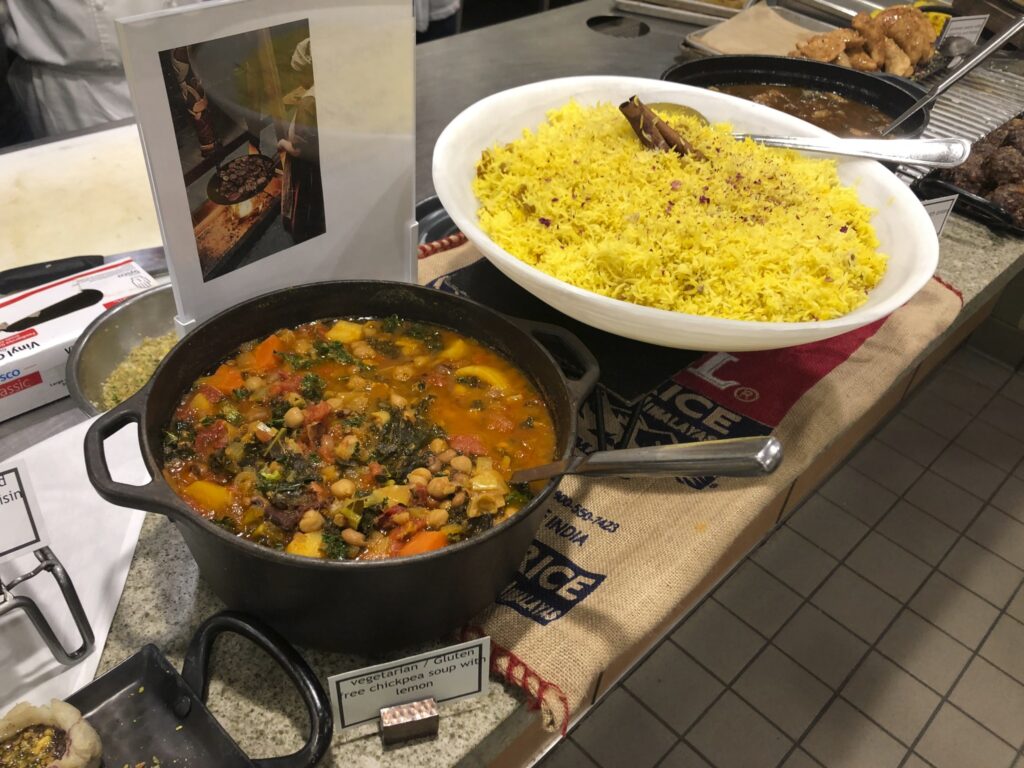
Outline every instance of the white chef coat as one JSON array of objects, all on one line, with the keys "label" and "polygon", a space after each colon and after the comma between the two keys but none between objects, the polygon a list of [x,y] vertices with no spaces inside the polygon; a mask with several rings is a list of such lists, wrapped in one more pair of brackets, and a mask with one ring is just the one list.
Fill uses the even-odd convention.
[{"label": "white chef coat", "polygon": [[8,81],[35,135],[55,135],[132,116],[132,108],[120,56],[114,19],[187,4],[194,0],[0,0],[0,19],[6,45],[20,57],[8,74]]},{"label": "white chef coat", "polygon": [[442,20],[458,12],[460,5],[460,0],[414,0],[414,10],[417,32],[425,32],[430,22]]}]

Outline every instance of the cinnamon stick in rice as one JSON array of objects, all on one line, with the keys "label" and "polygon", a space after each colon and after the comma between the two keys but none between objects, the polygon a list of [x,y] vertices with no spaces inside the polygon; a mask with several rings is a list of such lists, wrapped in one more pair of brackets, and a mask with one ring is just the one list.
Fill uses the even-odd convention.
[{"label": "cinnamon stick in rice", "polygon": [[618,106],[620,110],[627,119],[643,145],[648,148],[663,151],[671,150],[682,156],[690,154],[697,158],[703,158],[702,154],[697,150],[666,122],[659,117],[635,95]]}]

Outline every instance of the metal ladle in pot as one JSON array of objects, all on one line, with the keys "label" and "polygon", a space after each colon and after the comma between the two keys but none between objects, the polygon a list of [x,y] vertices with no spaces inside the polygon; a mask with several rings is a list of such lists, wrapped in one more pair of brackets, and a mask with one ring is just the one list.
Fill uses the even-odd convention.
[{"label": "metal ladle in pot", "polygon": [[780,464],[782,459],[782,446],[776,437],[745,437],[700,442],[595,452],[585,456],[573,456],[564,460],[516,471],[509,482],[517,484],[569,474],[596,476],[621,475],[698,476],[714,475],[740,477],[771,475]]},{"label": "metal ladle in pot", "polygon": [[[749,138],[762,145],[785,148],[826,155],[855,157],[899,164],[909,164],[931,168],[945,168],[958,166],[966,160],[970,152],[971,143],[964,139],[874,139],[827,137],[781,137],[734,133],[736,139]],[[693,118],[705,125],[710,124],[707,118],[697,110],[675,103],[660,102],[647,105],[670,118],[674,115]]]}]

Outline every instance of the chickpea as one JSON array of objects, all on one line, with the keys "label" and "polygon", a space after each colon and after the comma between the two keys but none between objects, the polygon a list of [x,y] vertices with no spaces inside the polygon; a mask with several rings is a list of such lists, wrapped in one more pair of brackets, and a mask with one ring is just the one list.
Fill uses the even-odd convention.
[{"label": "chickpea", "polygon": [[455,485],[451,483],[449,479],[445,477],[435,477],[428,483],[427,488],[428,493],[433,497],[439,499],[449,496],[454,493],[457,489]]},{"label": "chickpea", "polygon": [[330,484],[339,479],[340,475],[338,469],[333,465],[327,465],[322,468],[321,473],[324,482]]},{"label": "chickpea", "polygon": [[245,386],[250,392],[254,392],[264,386],[264,382],[263,379],[257,376],[249,376],[244,381]]},{"label": "chickpea", "polygon": [[462,455],[454,456],[450,461],[450,465],[453,470],[464,473],[471,473],[473,466],[472,460],[469,457]]},{"label": "chickpea", "polygon": [[412,378],[415,371],[413,367],[408,365],[400,365],[393,369],[392,374],[393,377],[396,381],[403,382],[407,381]]},{"label": "chickpea", "polygon": [[336,412],[341,410],[344,406],[344,402],[341,398],[333,397],[326,400],[327,404],[331,407],[332,411]]},{"label": "chickpea", "polygon": [[358,448],[359,440],[355,435],[346,435],[335,448],[334,453],[336,457],[344,461],[350,460]]},{"label": "chickpea", "polygon": [[442,438],[434,438],[429,444],[429,450],[435,454],[440,454],[448,448],[447,442]]},{"label": "chickpea", "polygon": [[324,524],[324,517],[320,512],[314,509],[310,509],[305,511],[299,521],[298,526],[303,533],[309,533],[321,530]]},{"label": "chickpea", "polygon": [[437,459],[443,463],[447,463],[457,456],[456,450],[450,448],[438,454]]},{"label": "chickpea", "polygon": [[291,406],[301,408],[306,404],[304,398],[296,392],[289,392],[285,397],[286,402]]},{"label": "chickpea", "polygon": [[361,547],[365,545],[366,541],[366,538],[364,534],[352,528],[346,528],[341,531],[341,536],[344,542],[349,545]]},{"label": "chickpea", "polygon": [[391,516],[391,520],[397,525],[403,525],[408,523],[411,517],[409,511],[402,511],[395,514]]},{"label": "chickpea", "polygon": [[298,428],[304,423],[304,415],[302,410],[297,407],[292,407],[285,413],[283,418],[285,426],[289,428]]},{"label": "chickpea", "polygon": [[422,467],[418,467],[409,473],[407,476],[408,484],[420,486],[426,486],[432,478],[432,474],[429,469]]},{"label": "chickpea", "polygon": [[456,507],[460,506],[465,503],[467,496],[466,491],[460,491],[454,495],[451,500],[451,506]]},{"label": "chickpea", "polygon": [[404,408],[408,402],[406,398],[396,393],[391,393],[389,400],[391,405],[397,408]]},{"label": "chickpea", "polygon": [[376,411],[371,414],[371,417],[375,423],[381,426],[385,425],[390,421],[391,417],[390,413],[383,411]]},{"label": "chickpea", "polygon": [[366,389],[367,383],[366,379],[358,375],[353,375],[348,380],[348,388],[353,391],[362,390]]},{"label": "chickpea", "polygon": [[440,509],[434,509],[429,512],[427,516],[427,522],[428,526],[435,529],[439,529],[448,523],[449,515],[448,510]]},{"label": "chickpea", "polygon": [[355,483],[351,480],[346,478],[342,478],[333,483],[330,488],[333,495],[337,498],[341,499],[351,497],[355,492],[356,488]]},{"label": "chickpea", "polygon": [[468,473],[460,472],[455,472],[451,474],[452,482],[460,486],[468,486],[472,477]]},{"label": "chickpea", "polygon": [[369,344],[365,342],[356,342],[352,345],[351,349],[354,356],[360,359],[368,359],[375,356],[375,352]]}]

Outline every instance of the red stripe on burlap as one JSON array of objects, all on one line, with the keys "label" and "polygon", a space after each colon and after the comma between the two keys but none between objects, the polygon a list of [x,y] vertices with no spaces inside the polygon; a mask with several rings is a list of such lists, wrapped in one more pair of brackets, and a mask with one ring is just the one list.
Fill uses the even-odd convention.
[{"label": "red stripe on burlap", "polygon": [[933,275],[933,279],[941,285],[954,293],[961,301],[961,307],[963,304],[963,295],[961,291],[953,285],[936,275]]},{"label": "red stripe on burlap", "polygon": [[[517,656],[496,642],[491,637],[490,671],[492,675],[525,692],[529,697],[529,708],[540,709],[544,726],[548,730],[553,730],[556,725],[564,737],[566,735],[570,712],[567,696],[557,685],[545,680]],[[460,641],[466,641],[482,637],[486,634],[478,626],[465,626],[460,633]]]},{"label": "red stripe on burlap", "polygon": [[754,352],[712,353],[703,356],[673,377],[677,383],[706,397],[720,405],[771,427],[777,426],[785,415],[808,390],[850,357],[866,341],[874,335],[885,322],[884,318],[873,323],[842,335],[821,341],[792,347]]},{"label": "red stripe on burlap", "polygon": [[465,243],[467,239],[463,233],[458,232],[450,236],[433,242],[418,245],[418,259],[423,259],[441,252],[452,249]]},{"label": "red stripe on burlap", "polygon": [[[793,347],[754,352],[708,353],[672,378],[679,384],[710,399],[715,403],[774,428],[807,391],[848,359],[883,326],[888,317],[837,337]],[[962,294],[953,286],[935,276],[936,281],[956,294],[962,300]]]}]

